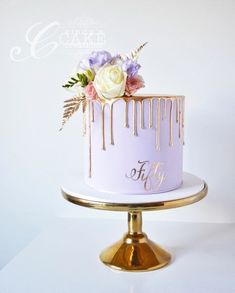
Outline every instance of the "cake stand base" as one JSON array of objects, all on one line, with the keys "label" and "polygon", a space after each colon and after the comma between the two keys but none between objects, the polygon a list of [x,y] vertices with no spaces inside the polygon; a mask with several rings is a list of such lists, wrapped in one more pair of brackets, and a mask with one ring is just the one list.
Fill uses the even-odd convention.
[{"label": "cake stand base", "polygon": [[61,190],[65,199],[74,204],[86,207],[103,210],[128,212],[128,231],[121,240],[112,245],[101,253],[100,258],[102,262],[112,268],[124,271],[148,271],[158,269],[168,264],[171,258],[170,254],[149,239],[146,234],[142,232],[142,211],[155,211],[180,207],[195,203],[206,196],[208,188],[206,182],[195,176],[188,173],[184,173],[183,182],[182,186],[176,190],[158,194],[142,195],[112,194],[95,190],[80,181],[75,177],[73,181],[71,177],[66,185],[67,187],[62,186]]},{"label": "cake stand base", "polygon": [[139,212],[128,212],[128,231],[121,240],[109,247],[101,253],[100,258],[102,262],[112,268],[117,269],[124,271],[148,271],[158,269],[168,264],[171,258],[170,254],[153,242],[149,240],[146,234],[142,232],[142,214],[139,210]]}]

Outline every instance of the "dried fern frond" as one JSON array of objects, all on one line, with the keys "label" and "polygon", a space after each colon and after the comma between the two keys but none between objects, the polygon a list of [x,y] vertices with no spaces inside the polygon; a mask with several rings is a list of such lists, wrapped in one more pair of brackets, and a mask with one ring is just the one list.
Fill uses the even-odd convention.
[{"label": "dried fern frond", "polygon": [[66,122],[70,119],[73,114],[79,110],[81,103],[82,105],[82,109],[84,113],[86,109],[86,98],[84,97],[76,97],[65,101],[64,104],[64,112],[63,116],[62,123],[60,130],[61,131]]},{"label": "dried fern frond", "polygon": [[131,57],[133,60],[137,60],[139,56],[140,52],[144,47],[147,43],[146,41],[145,43],[140,46],[136,49],[131,52]]}]

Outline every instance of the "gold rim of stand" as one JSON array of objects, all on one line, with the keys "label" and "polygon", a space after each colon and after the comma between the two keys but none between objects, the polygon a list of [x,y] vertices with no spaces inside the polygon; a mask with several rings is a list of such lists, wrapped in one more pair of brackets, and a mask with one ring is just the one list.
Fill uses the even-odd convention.
[{"label": "gold rim of stand", "polygon": [[86,199],[74,196],[61,189],[63,195],[65,199],[74,204],[86,207],[91,208],[102,210],[117,211],[125,211],[129,212],[130,211],[153,211],[180,207],[192,204],[202,199],[207,195],[208,187],[204,180],[204,186],[202,190],[190,196],[185,197],[178,199],[162,201],[153,202],[139,203],[123,203],[105,202]]}]

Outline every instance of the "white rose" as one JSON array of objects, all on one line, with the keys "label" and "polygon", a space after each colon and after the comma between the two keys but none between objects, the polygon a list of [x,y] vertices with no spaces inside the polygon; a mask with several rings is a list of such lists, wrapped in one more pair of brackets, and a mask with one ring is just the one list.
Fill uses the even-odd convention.
[{"label": "white rose", "polygon": [[94,81],[94,86],[99,96],[108,99],[121,96],[124,94],[125,90],[126,81],[127,75],[122,69],[119,65],[106,65],[102,67],[97,71]]}]

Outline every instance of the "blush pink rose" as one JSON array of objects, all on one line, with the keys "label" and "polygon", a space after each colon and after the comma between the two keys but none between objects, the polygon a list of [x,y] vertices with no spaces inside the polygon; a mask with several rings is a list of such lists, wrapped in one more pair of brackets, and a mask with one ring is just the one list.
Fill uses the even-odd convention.
[{"label": "blush pink rose", "polygon": [[93,100],[97,99],[98,97],[97,93],[93,84],[93,82],[89,82],[87,86],[85,88],[85,93],[86,97],[87,97]]},{"label": "blush pink rose", "polygon": [[134,94],[137,90],[143,87],[144,87],[144,82],[143,78],[139,75],[134,75],[136,76],[131,76],[127,78],[125,90],[125,94],[128,96],[130,96]]}]

